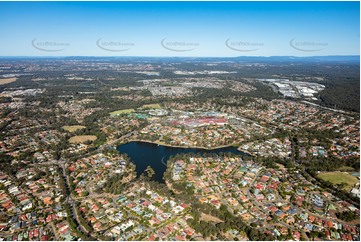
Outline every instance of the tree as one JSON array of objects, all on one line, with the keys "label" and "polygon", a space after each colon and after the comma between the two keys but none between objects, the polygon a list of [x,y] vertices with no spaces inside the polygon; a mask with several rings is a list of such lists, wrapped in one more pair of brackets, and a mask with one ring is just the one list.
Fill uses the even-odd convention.
[{"label": "tree", "polygon": [[153,176],[154,178],[155,172],[151,166],[147,166],[147,167],[145,171],[147,175],[147,176],[150,180]]},{"label": "tree", "polygon": [[340,212],[336,213],[337,218],[338,218],[342,220],[347,221],[347,222],[352,221],[358,218],[357,214],[351,211],[342,211],[344,212]]}]

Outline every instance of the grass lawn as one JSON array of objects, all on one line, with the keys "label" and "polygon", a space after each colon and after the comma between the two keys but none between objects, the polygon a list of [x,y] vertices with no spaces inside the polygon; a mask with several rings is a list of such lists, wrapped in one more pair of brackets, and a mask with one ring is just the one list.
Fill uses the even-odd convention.
[{"label": "grass lawn", "polygon": [[75,125],[71,126],[63,126],[62,128],[65,130],[69,132],[74,132],[78,130],[86,128],[86,126],[78,125]]},{"label": "grass lawn", "polygon": [[69,142],[74,144],[75,143],[83,143],[87,141],[93,141],[97,139],[98,138],[94,135],[81,135],[79,136],[75,136],[70,138],[69,141]]},{"label": "grass lawn", "polygon": [[122,110],[118,110],[110,113],[111,117],[112,116],[123,114],[127,114],[131,113],[135,111],[134,109],[126,109]]},{"label": "grass lawn", "polygon": [[321,173],[317,176],[320,178],[326,181],[328,181],[334,184],[339,184],[344,183],[348,184],[342,189],[346,190],[350,190],[353,185],[359,182],[359,180],[355,177],[347,173],[341,172],[324,172],[326,173]]},{"label": "grass lawn", "polygon": [[145,109],[161,109],[161,108],[160,104],[145,104],[147,105],[143,105],[142,108]]}]

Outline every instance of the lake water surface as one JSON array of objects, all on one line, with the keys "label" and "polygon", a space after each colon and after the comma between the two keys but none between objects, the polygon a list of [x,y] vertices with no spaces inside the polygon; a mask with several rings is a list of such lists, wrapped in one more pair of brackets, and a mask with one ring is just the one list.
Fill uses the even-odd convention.
[{"label": "lake water surface", "polygon": [[147,166],[151,166],[154,170],[156,174],[154,179],[164,184],[163,175],[166,169],[166,163],[170,156],[173,156],[179,153],[198,153],[202,154],[209,153],[214,153],[218,154],[222,152],[225,153],[227,152],[235,154],[244,155],[246,154],[244,152],[238,151],[236,147],[228,147],[211,150],[200,149],[194,148],[178,148],[159,145],[150,143],[134,141],[119,146],[117,149],[120,153],[126,153],[136,165],[136,171],[138,176],[143,173]]}]

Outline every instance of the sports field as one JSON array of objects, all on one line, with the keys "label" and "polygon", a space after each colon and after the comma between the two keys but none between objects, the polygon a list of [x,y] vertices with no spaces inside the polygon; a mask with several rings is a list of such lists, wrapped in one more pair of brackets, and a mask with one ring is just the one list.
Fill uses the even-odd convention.
[{"label": "sports field", "polygon": [[110,115],[114,116],[117,115],[123,114],[127,114],[131,113],[135,111],[134,109],[124,109],[122,110],[118,110],[110,113]]},{"label": "sports field", "polygon": [[344,172],[326,172],[318,175],[318,177],[326,181],[328,181],[336,185],[337,184],[345,183],[346,184],[345,187],[342,188],[345,190],[350,190],[354,184],[358,183],[359,181],[356,177]]},{"label": "sports field", "polygon": [[142,108],[145,109],[161,109],[161,108],[160,104],[145,104],[147,105],[143,105]]}]

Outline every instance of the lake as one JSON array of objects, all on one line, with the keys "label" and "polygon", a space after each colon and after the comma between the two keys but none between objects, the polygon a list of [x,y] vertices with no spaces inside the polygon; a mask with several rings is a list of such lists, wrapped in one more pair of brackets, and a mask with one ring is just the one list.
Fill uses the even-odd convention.
[{"label": "lake", "polygon": [[166,169],[166,164],[169,157],[181,153],[198,153],[202,154],[209,153],[214,153],[218,154],[222,152],[225,153],[227,152],[235,154],[244,155],[248,155],[245,153],[237,150],[237,148],[232,146],[228,147],[211,150],[200,149],[194,148],[178,148],[159,145],[151,143],[134,141],[119,146],[117,149],[120,153],[126,153],[130,157],[132,162],[136,164],[136,168],[137,176],[144,172],[147,166],[151,166],[155,172],[155,180],[164,183],[163,176]]}]

